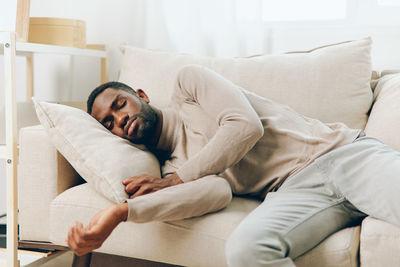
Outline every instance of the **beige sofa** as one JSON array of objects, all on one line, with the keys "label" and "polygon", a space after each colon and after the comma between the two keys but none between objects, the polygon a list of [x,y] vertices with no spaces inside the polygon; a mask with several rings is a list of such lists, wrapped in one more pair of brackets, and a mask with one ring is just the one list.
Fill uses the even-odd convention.
[{"label": "beige sofa", "polygon": [[[20,129],[20,148],[18,174],[20,189],[20,206],[19,210],[20,240],[48,241],[65,247],[65,239],[69,227],[77,220],[87,224],[94,214],[113,203],[99,194],[88,184],[84,183],[76,172],[52,144],[41,125]],[[218,212],[199,217],[176,221],[139,223],[129,222],[120,224],[97,252],[185,266],[226,266],[224,250],[225,242],[238,223],[252,210],[261,203],[257,200],[238,197],[234,197],[232,203],[226,208]],[[302,267],[325,266],[359,266],[361,261],[362,267],[393,266],[400,266],[400,255],[398,247],[400,239],[400,229],[381,221],[368,217],[360,224],[344,229],[332,235],[306,254],[296,259],[295,264]],[[400,108],[392,103],[400,103],[400,78],[395,75],[385,75],[391,79],[379,78],[388,72],[373,72],[370,93],[375,95],[373,104],[379,103],[378,110],[366,125],[366,133],[377,136],[400,150],[400,145],[397,139],[398,132],[394,132],[391,128],[393,120],[400,119]],[[393,115],[389,121],[382,120],[380,114],[386,119],[386,113],[380,111],[387,106],[388,114],[398,111],[399,115]]]}]

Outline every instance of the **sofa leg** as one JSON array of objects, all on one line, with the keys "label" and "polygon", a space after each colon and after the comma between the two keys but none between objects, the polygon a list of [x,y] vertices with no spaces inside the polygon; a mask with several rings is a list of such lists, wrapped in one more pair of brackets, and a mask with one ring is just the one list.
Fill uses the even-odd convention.
[{"label": "sofa leg", "polygon": [[75,253],[74,256],[72,266],[73,267],[90,267],[91,260],[92,256],[92,253],[88,253],[88,254],[81,256],[77,256]]}]

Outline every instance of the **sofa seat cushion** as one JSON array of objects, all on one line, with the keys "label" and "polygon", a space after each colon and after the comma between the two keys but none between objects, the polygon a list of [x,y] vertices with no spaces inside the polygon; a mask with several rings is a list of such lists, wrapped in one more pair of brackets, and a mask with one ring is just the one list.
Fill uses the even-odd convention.
[{"label": "sofa seat cushion", "polygon": [[400,228],[389,223],[370,217],[363,220],[360,238],[361,245],[360,246],[360,261],[363,267],[390,266],[400,266],[400,260],[399,246],[400,242]]},{"label": "sofa seat cushion", "polygon": [[[128,222],[120,224],[113,232],[98,251],[100,252],[156,261],[187,266],[226,266],[224,248],[226,240],[239,222],[261,202],[255,200],[235,197],[227,208],[218,212],[195,218],[177,221],[163,222],[138,223]],[[87,184],[82,184],[65,191],[53,200],[50,209],[50,241],[60,245],[66,245],[65,240],[69,227],[76,221],[80,221],[86,225],[97,212],[111,205],[111,202],[96,192]],[[298,266],[356,266],[358,246],[359,227],[345,229],[331,236],[314,249],[297,260]]]},{"label": "sofa seat cushion", "polygon": [[359,266],[358,254],[360,241],[360,226],[356,226],[352,227],[349,227],[337,232],[329,237],[312,250],[296,259],[295,263],[297,267],[315,267],[319,266],[330,267],[340,267],[338,266],[354,267]]}]

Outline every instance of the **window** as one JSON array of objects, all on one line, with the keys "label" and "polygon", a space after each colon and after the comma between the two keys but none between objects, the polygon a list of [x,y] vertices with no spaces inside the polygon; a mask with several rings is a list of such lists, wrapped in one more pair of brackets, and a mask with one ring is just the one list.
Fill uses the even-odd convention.
[{"label": "window", "polygon": [[322,20],[332,20],[345,19],[346,15],[347,0],[301,0],[303,1],[295,0],[262,0],[262,15],[264,21],[277,21]]},{"label": "window", "polygon": [[346,19],[348,11],[348,0],[236,0],[236,15],[240,21],[253,21],[276,22],[310,21],[318,21],[341,20]]},{"label": "window", "polygon": [[235,16],[239,22],[248,23],[257,23],[264,22],[268,27],[283,26],[315,26],[338,25],[342,26],[347,25],[400,25],[400,17],[398,13],[400,9],[400,0],[302,0],[235,0]]},{"label": "window", "polygon": [[400,1],[398,0],[378,0],[378,4],[384,6],[400,6]]}]

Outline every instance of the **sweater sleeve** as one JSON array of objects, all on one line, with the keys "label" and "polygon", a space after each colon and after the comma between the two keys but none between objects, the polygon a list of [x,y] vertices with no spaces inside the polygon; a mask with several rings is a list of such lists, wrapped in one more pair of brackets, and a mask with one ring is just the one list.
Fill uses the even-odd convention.
[{"label": "sweater sleeve", "polygon": [[181,69],[178,75],[177,80],[174,97],[179,101],[198,105],[210,116],[215,119],[218,126],[217,132],[201,150],[182,165],[177,171],[180,178],[185,182],[197,179],[212,174],[219,174],[242,159],[245,155],[256,143],[264,135],[264,129],[259,117],[239,87],[215,72],[201,66],[194,65],[190,65]]},{"label": "sweater sleeve", "polygon": [[202,215],[219,210],[227,206],[230,202],[232,198],[232,193],[229,183],[224,179],[214,175],[211,175],[195,181],[165,188],[150,194],[140,196],[132,199],[128,199],[128,221],[132,221],[140,223],[152,221],[167,221],[178,220]]}]

